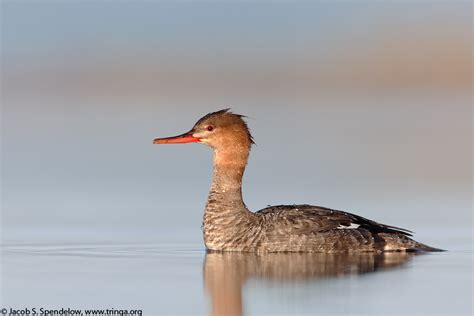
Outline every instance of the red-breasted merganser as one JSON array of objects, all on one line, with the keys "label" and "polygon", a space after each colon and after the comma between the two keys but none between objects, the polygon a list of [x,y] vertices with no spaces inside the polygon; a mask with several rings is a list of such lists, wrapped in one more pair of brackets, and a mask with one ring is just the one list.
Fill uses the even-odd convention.
[{"label": "red-breasted merganser", "polygon": [[242,179],[251,147],[254,142],[243,116],[226,109],[205,115],[199,120],[190,131],[178,136],[154,139],[153,144],[203,143],[214,149],[214,168],[212,184],[205,209],[203,223],[204,242],[208,250],[223,251],[266,252],[351,252],[355,251],[368,252],[397,251],[440,251],[409,238],[411,231],[378,223],[354,214],[313,205],[282,205],[268,207],[254,213],[247,208],[242,197]]}]

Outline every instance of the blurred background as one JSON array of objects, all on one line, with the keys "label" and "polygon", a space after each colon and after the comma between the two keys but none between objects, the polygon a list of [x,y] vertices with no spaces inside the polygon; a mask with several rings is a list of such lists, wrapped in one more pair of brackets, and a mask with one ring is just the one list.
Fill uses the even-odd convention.
[{"label": "blurred background", "polygon": [[[416,230],[418,240],[440,247],[452,246],[447,240],[472,234],[472,5],[470,1],[272,2],[100,1],[1,1],[2,105],[2,233],[4,242],[56,239],[130,240],[140,235],[146,240],[157,240],[166,235],[172,242],[184,239],[201,243],[201,222],[212,171],[211,150],[200,145],[152,146],[152,138],[186,132],[203,114],[228,107],[247,117],[256,141],[245,177],[244,194],[247,205],[254,211],[271,204],[309,203],[349,211],[381,222]],[[463,238],[464,244],[454,243],[454,247],[470,247],[470,238]]]},{"label": "blurred background", "polygon": [[[417,257],[400,268],[369,274],[382,266],[375,261],[362,274],[337,277],[322,274],[323,279],[268,284],[265,275],[246,281],[235,295],[248,314],[353,314],[357,315],[404,314],[472,315],[472,1],[33,1],[1,1],[1,200],[0,307],[143,308],[145,315],[206,314],[211,310],[210,298],[224,304],[233,300],[225,294],[227,283],[216,289],[222,300],[205,294],[204,280],[231,275],[237,270],[212,266],[218,259],[205,255],[200,224],[212,174],[212,151],[201,145],[152,146],[152,139],[186,132],[204,114],[231,106],[234,112],[246,115],[256,141],[244,180],[244,198],[250,209],[257,210],[272,204],[308,203],[349,211],[383,223],[414,230],[416,240],[451,251]],[[279,262],[279,272],[322,266],[306,260]],[[247,262],[247,266],[271,273],[271,256],[267,268]],[[353,272],[361,268],[342,261],[341,267]],[[339,265],[329,264],[328,271]]]}]

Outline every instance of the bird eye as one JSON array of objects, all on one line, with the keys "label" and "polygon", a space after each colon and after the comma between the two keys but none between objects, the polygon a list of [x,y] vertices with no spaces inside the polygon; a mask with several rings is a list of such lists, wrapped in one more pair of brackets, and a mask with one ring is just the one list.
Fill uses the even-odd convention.
[{"label": "bird eye", "polygon": [[209,131],[213,131],[214,127],[212,125],[208,125],[210,126],[207,126],[207,130]]}]

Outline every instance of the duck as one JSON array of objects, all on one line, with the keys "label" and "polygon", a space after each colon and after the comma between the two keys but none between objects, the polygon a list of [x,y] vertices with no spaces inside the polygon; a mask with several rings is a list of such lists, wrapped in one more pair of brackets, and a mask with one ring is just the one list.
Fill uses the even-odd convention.
[{"label": "duck", "polygon": [[314,205],[300,204],[270,206],[256,212],[250,211],[244,202],[242,192],[242,180],[252,146],[255,142],[243,115],[233,113],[230,109],[223,109],[206,115],[199,119],[189,131],[177,136],[153,139],[153,144],[174,144],[197,143],[206,145],[213,150],[213,171],[212,182],[205,207],[202,226],[204,243],[208,251],[252,252],[261,253],[288,252],[330,253],[351,252],[421,252],[444,251],[416,241],[412,238],[413,231],[376,222],[358,215],[347,212]]}]

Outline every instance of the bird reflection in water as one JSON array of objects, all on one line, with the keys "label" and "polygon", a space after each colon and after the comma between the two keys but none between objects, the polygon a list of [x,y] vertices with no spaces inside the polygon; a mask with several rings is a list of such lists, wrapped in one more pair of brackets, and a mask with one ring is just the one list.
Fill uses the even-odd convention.
[{"label": "bird reflection in water", "polygon": [[297,281],[306,281],[310,282],[322,279],[341,277],[369,273],[391,269],[401,266],[414,256],[414,252],[361,253],[269,253],[265,254],[230,252],[208,252],[205,257],[203,270],[205,287],[210,296],[213,315],[243,315],[242,288],[249,279],[260,279],[286,283]]}]

